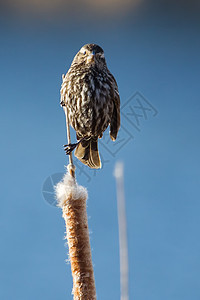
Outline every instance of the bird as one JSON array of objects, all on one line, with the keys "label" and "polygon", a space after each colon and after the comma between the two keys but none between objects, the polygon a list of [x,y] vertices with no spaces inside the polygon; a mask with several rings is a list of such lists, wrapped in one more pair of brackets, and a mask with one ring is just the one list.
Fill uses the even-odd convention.
[{"label": "bird", "polygon": [[60,93],[60,104],[62,107],[67,109],[69,123],[76,132],[77,143],[73,144],[64,145],[66,154],[68,154],[75,149],[75,156],[84,164],[93,169],[97,169],[101,168],[101,162],[98,149],[98,139],[102,137],[104,132],[109,125],[110,127],[110,136],[111,140],[115,141],[120,127],[120,99],[117,82],[109,70],[107,66],[103,49],[96,44],[86,44],[76,54],[68,71],[63,77]]}]

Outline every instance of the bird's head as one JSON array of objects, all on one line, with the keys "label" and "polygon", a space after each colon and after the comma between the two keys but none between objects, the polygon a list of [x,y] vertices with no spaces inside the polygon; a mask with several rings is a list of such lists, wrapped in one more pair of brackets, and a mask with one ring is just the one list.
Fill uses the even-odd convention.
[{"label": "bird's head", "polygon": [[83,64],[89,66],[96,66],[99,68],[104,68],[106,65],[106,63],[103,49],[99,46],[95,44],[85,44],[76,55],[73,61],[73,63],[79,64]]}]

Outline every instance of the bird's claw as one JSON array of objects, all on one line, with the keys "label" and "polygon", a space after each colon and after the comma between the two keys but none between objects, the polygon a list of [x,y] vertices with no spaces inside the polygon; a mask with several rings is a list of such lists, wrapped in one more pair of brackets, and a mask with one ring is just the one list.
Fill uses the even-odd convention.
[{"label": "bird's claw", "polygon": [[66,153],[66,155],[68,155],[76,148],[77,144],[77,143],[73,144],[68,144],[64,145],[64,149]]}]

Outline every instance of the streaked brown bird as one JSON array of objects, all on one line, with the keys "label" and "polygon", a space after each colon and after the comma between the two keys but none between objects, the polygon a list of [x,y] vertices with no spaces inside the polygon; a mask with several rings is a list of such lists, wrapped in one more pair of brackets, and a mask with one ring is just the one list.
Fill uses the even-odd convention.
[{"label": "streaked brown bird", "polygon": [[105,130],[110,124],[110,136],[113,141],[115,141],[120,125],[120,100],[117,83],[115,79],[108,69],[106,63],[103,49],[99,46],[95,44],[87,44],[81,48],[74,58],[70,68],[65,76],[63,76],[63,80],[61,88],[61,106],[66,106],[70,125],[75,129],[78,143],[74,144],[65,145],[66,154],[68,154],[76,148],[75,155],[81,162],[95,169],[101,168],[101,163],[98,150],[98,138],[102,137]]}]

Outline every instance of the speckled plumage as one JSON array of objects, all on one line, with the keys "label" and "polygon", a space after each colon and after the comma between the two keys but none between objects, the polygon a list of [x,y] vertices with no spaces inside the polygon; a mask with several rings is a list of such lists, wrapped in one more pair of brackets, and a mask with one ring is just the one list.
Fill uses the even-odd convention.
[{"label": "speckled plumage", "polygon": [[[77,139],[86,138],[85,141],[80,143],[77,148],[75,154],[82,162],[93,168],[100,168],[100,160],[98,154],[98,148],[97,143],[98,137],[102,137],[103,133],[110,123],[110,135],[112,140],[115,140],[120,126],[120,101],[117,84],[113,76],[108,69],[105,60],[102,48],[94,44],[87,44],[81,48],[75,57],[68,72],[63,78],[63,82],[61,88],[61,105],[67,107],[70,125],[75,129],[77,135]],[[93,147],[97,153],[93,158],[91,144],[94,144]],[[91,138],[94,143],[90,143]],[[84,148],[85,152],[81,149]]]}]

